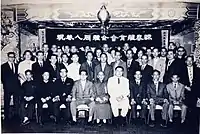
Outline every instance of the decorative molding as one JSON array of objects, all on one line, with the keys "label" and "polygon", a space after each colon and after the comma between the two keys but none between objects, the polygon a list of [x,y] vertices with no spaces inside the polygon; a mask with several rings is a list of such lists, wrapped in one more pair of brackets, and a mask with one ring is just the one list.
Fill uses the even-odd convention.
[{"label": "decorative molding", "polygon": [[38,36],[39,48],[41,51],[43,43],[46,43],[46,29],[38,29]]},{"label": "decorative molding", "polygon": [[195,30],[195,45],[196,43],[195,54],[194,52],[195,56],[196,63],[198,66],[199,68],[200,66],[200,20],[196,21],[194,28]]}]

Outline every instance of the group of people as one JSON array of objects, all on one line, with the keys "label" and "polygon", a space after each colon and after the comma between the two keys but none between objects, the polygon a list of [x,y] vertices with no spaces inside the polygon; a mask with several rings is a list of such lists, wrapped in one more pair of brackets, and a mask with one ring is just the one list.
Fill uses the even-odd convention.
[{"label": "group of people", "polygon": [[145,119],[148,113],[150,116],[150,121],[149,126],[155,126],[155,115],[156,105],[162,106],[162,116],[163,122],[161,126],[166,127],[166,119],[173,123],[173,110],[175,105],[181,106],[181,123],[185,122],[188,109],[194,111],[198,117],[198,107],[200,103],[200,90],[198,89],[200,78],[200,69],[195,64],[193,56],[187,56],[185,49],[181,46],[177,47],[171,42],[168,48],[149,48],[143,47],[139,49],[131,48],[127,42],[122,47],[110,48],[108,44],[104,44],[100,47],[92,48],[86,45],[83,49],[79,49],[74,46],[65,45],[63,46],[52,45],[50,49],[48,44],[43,44],[42,49],[34,53],[29,50],[24,51],[22,62],[16,61],[15,52],[8,52],[8,61],[1,66],[1,78],[4,90],[4,110],[5,120],[9,120],[9,112],[11,101],[17,115],[20,115],[23,125],[30,123],[37,104],[39,123],[42,125],[49,117],[57,123],[63,116],[67,123],[77,123],[77,106],[83,104],[88,105],[89,109],[89,114],[88,123],[95,119],[97,123],[101,122],[105,123],[114,116],[113,122],[117,123],[124,119],[130,110],[132,120],[138,118],[137,104],[141,106],[139,118]]}]

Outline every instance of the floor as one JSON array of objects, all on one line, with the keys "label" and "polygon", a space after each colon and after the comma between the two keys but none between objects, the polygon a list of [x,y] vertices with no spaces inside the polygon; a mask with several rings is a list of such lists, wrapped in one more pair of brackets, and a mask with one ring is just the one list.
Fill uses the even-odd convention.
[{"label": "floor", "polygon": [[156,127],[152,128],[146,125],[137,124],[136,122],[136,125],[127,125],[123,127],[116,127],[112,125],[100,126],[102,127],[96,126],[98,125],[89,126],[83,123],[80,123],[76,125],[68,125],[64,123],[60,122],[59,124],[55,124],[52,122],[46,122],[44,126],[40,126],[34,122],[32,122],[26,126],[20,126],[18,122],[14,120],[5,125],[3,122],[2,131],[4,133],[52,133],[58,132],[56,133],[61,133],[78,134],[76,133],[83,134],[131,134],[194,134],[188,129],[187,125],[181,125],[177,122],[172,126],[167,127],[169,128],[161,128],[159,124],[160,123],[156,124]]}]

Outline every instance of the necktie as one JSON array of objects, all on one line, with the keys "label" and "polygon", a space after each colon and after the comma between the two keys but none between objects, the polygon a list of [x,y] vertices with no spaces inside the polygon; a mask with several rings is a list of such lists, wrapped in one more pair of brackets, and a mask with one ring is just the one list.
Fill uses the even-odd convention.
[{"label": "necktie", "polygon": [[136,84],[139,85],[140,84],[139,81],[136,81]]},{"label": "necktie", "polygon": [[177,100],[177,92],[175,88],[175,100]]},{"label": "necktie", "polygon": [[158,83],[156,81],[155,85],[156,89],[156,96],[158,93]]},{"label": "necktie", "polygon": [[54,64],[53,66],[54,72],[56,70],[56,66]]},{"label": "necktie", "polygon": [[44,66],[43,65],[41,61],[39,64],[40,64],[40,67]]},{"label": "necktie", "polygon": [[120,84],[120,78],[118,78],[118,84]]},{"label": "necktie", "polygon": [[15,68],[14,63],[11,63],[12,68],[11,68],[13,72],[14,74],[15,72]]},{"label": "necktie", "polygon": [[64,81],[66,80],[62,79],[63,84],[66,82]]},{"label": "necktie", "polygon": [[192,67],[189,67],[189,80],[191,86],[192,84],[193,77],[192,74]]}]

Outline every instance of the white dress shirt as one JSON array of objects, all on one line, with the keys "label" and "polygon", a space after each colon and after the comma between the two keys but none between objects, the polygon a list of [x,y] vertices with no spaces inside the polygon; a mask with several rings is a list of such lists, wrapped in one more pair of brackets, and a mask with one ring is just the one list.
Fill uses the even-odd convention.
[{"label": "white dress shirt", "polygon": [[81,65],[78,63],[72,63],[67,67],[68,73],[68,77],[71,78],[75,81],[80,79],[79,70]]},{"label": "white dress shirt", "polygon": [[190,85],[192,85],[193,77],[193,66],[187,66],[188,75],[189,79]]},{"label": "white dress shirt", "polygon": [[85,90],[86,80],[82,81],[84,80],[81,80],[82,90],[84,91]]},{"label": "white dress shirt", "polygon": [[104,71],[106,64],[107,63],[101,63],[101,67],[102,71]]}]

